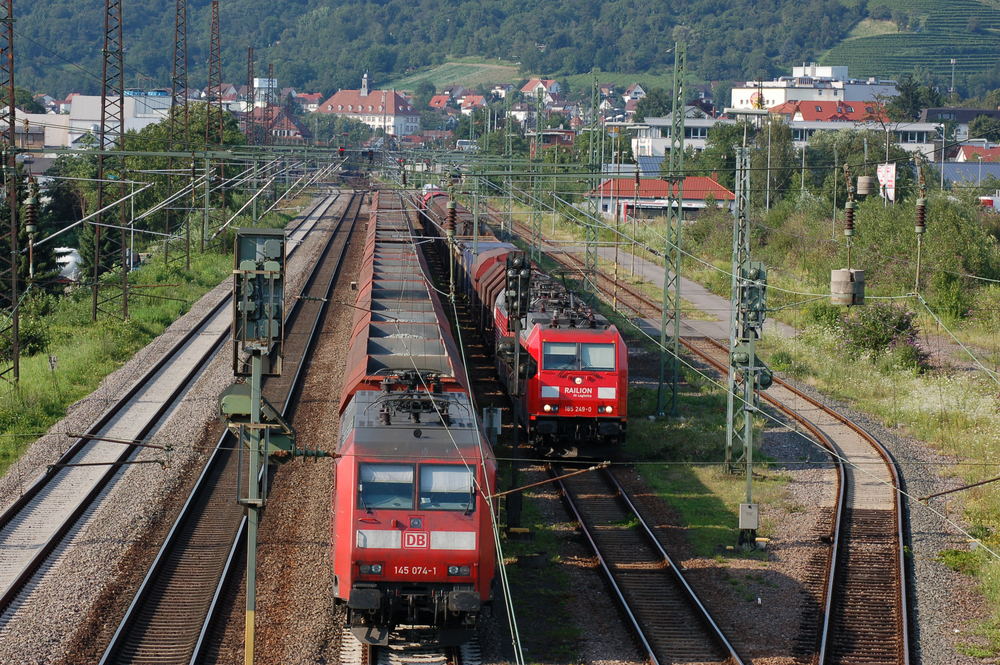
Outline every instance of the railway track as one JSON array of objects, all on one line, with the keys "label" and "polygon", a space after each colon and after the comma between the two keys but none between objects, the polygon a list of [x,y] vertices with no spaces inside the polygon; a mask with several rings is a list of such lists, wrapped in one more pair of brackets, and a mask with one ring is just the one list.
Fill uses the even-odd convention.
[{"label": "railway track", "polygon": [[[202,370],[207,366],[226,338],[230,327],[229,297],[221,296],[212,304],[209,311],[100,416],[95,424],[73,442],[59,459],[31,483],[19,497],[0,514],[0,609],[6,622],[26,599],[35,582],[45,573],[53,557],[105,490],[111,486],[118,474],[139,447],[119,442],[141,440],[150,434],[172,414]],[[320,215],[318,210],[333,203],[329,197],[304,215],[292,232],[293,242],[298,243],[313,227]]]},{"label": "railway track", "polygon": [[[823,609],[813,628],[805,628],[807,640],[813,642],[811,662],[821,665],[828,663],[870,663],[908,665],[909,661],[903,518],[900,504],[898,471],[888,452],[876,439],[853,422],[775,376],[773,386],[760,397],[800,425],[833,454],[838,467],[837,502],[827,535],[823,535],[832,545],[824,563],[815,556],[809,577],[820,584]],[[606,299],[613,299],[617,308],[631,311],[638,318],[658,323],[662,306],[635,287],[615,281],[612,277],[600,271],[590,278]],[[715,368],[723,377],[728,370],[728,346],[707,338],[682,338],[681,343],[696,357]],[[583,270],[583,260],[569,252],[549,255],[571,270]],[[515,231],[520,234],[531,232],[515,222]]]},{"label": "railway track", "polygon": [[[236,480],[246,469],[238,469],[233,437],[226,432],[219,439],[216,447],[135,596],[102,658],[100,663],[198,663],[213,646],[210,635],[226,584],[239,582],[234,570],[240,568],[238,552],[245,539],[246,522],[243,507],[236,503]],[[299,297],[287,315],[283,375],[265,380],[264,395],[287,419],[295,400],[301,377],[323,318],[365,196],[355,192],[336,224]]]},{"label": "railway track", "polygon": [[[728,665],[742,665],[742,660],[690,586],[629,497],[610,471],[600,470],[557,480],[563,498],[597,556],[600,566],[649,659],[654,665],[670,663],[716,663]],[[554,465],[549,469],[554,476],[562,475],[565,469]]]}]

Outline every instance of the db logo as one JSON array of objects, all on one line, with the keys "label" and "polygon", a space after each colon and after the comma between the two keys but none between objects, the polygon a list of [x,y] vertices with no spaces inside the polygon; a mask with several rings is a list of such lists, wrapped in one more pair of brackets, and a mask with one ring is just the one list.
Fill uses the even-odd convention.
[{"label": "db logo", "polygon": [[405,531],[403,535],[403,548],[429,548],[429,534],[425,531]]}]

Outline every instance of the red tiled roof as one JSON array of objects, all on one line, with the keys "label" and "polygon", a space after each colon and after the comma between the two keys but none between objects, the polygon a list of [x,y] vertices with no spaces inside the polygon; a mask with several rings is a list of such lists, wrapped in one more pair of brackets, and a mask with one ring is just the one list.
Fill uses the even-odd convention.
[{"label": "red tiled roof", "polygon": [[303,100],[307,100],[308,102],[319,103],[322,99],[322,93],[301,93],[297,95],[297,99]]},{"label": "red tiled roof", "polygon": [[989,162],[1000,162],[1000,147],[994,147],[988,148],[980,146],[973,146],[965,145],[960,147],[959,151],[960,155],[964,155],[965,161],[978,161],[978,156],[982,156],[982,161]]},{"label": "red tiled roof", "polygon": [[521,93],[533,93],[540,83],[547,92],[555,81],[554,79],[545,79],[531,78],[521,89]]},{"label": "red tiled roof", "polygon": [[444,93],[439,95],[435,95],[429,100],[428,105],[432,108],[441,109],[446,107],[450,97]]},{"label": "red tiled roof", "polygon": [[384,114],[388,116],[411,115],[420,115],[401,95],[394,91],[374,90],[363,96],[360,90],[340,90],[320,105],[318,109],[319,113],[352,114]]},{"label": "red tiled roof", "polygon": [[843,121],[860,122],[883,119],[878,105],[872,102],[832,101],[789,101],[769,109],[770,113],[778,115],[786,115],[794,118],[798,113],[803,121]]},{"label": "red tiled roof", "polygon": [[[710,192],[717,201],[728,200],[735,200],[735,194],[710,177],[700,176],[689,176],[684,179],[682,190],[682,196],[684,200],[704,200]],[[603,180],[598,190],[592,190],[588,196],[612,197],[612,196],[624,198],[635,197],[635,178],[624,178],[610,178]],[[640,180],[638,199],[666,199],[670,193],[669,184],[664,180],[656,178],[645,178]]]},{"label": "red tiled roof", "polygon": [[461,106],[464,109],[469,109],[482,108],[485,104],[485,97],[480,95],[468,95],[463,98]]}]

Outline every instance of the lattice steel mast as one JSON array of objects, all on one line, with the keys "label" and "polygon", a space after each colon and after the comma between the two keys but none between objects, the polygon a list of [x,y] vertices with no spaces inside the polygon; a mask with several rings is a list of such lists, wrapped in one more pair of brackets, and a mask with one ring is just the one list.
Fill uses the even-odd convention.
[{"label": "lattice steel mast", "polygon": [[[99,151],[97,165],[97,210],[105,208],[108,188],[106,181],[109,167],[120,182],[118,186],[120,243],[122,266],[122,317],[128,319],[128,277],[129,257],[126,210],[123,198],[126,193],[124,169],[125,164],[123,156],[108,156],[103,153],[110,147],[122,150],[124,137],[124,80],[122,0],[105,0],[104,41],[102,68],[101,115],[99,135]],[[96,322],[99,308],[99,280],[104,267],[103,246],[103,226],[108,215],[100,213],[94,225],[91,319]]]},{"label": "lattice steel mast", "polygon": [[223,144],[223,113],[221,89],[222,85],[221,41],[220,33],[219,0],[212,0],[211,7],[211,17],[210,40],[208,67],[208,89],[209,97],[207,102],[206,113],[205,140],[206,148],[212,144]]},{"label": "lattice steel mast", "polygon": [[585,254],[584,277],[583,282],[585,290],[592,291],[597,290],[592,283],[592,277],[596,272],[598,263],[597,248],[597,220],[600,213],[600,193],[602,181],[602,148],[599,148],[598,139],[603,145],[604,130],[600,110],[600,90],[596,71],[593,78],[592,99],[592,113],[589,149],[589,166],[594,177],[594,189],[598,196],[587,198],[590,219],[585,223]]},{"label": "lattice steel mast", "polygon": [[244,131],[248,145],[256,145],[256,137],[254,115],[256,104],[256,93],[254,83],[255,76],[254,69],[254,50],[253,46],[249,46],[247,52],[247,76],[246,91],[247,105],[245,109],[244,120]]},{"label": "lattice steel mast", "polygon": [[[685,98],[684,83],[686,60],[686,47],[684,42],[677,41],[674,48],[674,79],[673,83],[670,146],[668,154],[668,165],[665,178],[668,188],[668,198],[662,310],[660,345],[660,372],[657,397],[658,416],[676,415],[679,372],[680,307],[681,301],[680,288],[682,251],[681,250],[683,219],[684,143],[684,102]],[[670,360],[670,388],[665,387],[668,349],[668,340]]]},{"label": "lattice steel mast", "polygon": [[3,328],[3,336],[11,339],[11,367],[4,367],[0,375],[16,384],[19,380],[20,333],[19,318],[18,250],[18,182],[15,157],[16,135],[14,68],[13,0],[1,0],[0,5],[3,27],[0,36],[0,85],[6,94],[5,108],[0,113],[0,132],[2,139],[4,179],[9,213],[9,225],[3,233],[9,253],[6,257],[0,256],[0,276],[9,282],[9,294],[4,305],[10,308],[10,323]]},{"label": "lattice steel mast", "polygon": [[[175,11],[175,26],[173,56],[171,79],[171,109],[168,128],[168,150],[174,151],[187,149],[190,142],[190,121],[187,89],[188,83],[187,21],[186,0],[176,0]],[[167,215],[167,236],[164,242],[165,261],[169,262],[169,253],[170,235],[174,227],[177,214],[175,208],[171,207]],[[168,179],[169,189],[172,193],[179,180],[174,174],[177,163],[172,157],[168,162]]]}]

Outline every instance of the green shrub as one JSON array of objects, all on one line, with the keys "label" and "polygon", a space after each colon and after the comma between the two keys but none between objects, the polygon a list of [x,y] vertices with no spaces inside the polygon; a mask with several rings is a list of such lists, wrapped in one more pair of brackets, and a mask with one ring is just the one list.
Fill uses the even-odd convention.
[{"label": "green shrub", "polygon": [[833,304],[824,299],[809,304],[806,308],[806,312],[807,320],[811,323],[825,328],[836,329],[840,327],[842,316],[845,308]]},{"label": "green shrub", "polygon": [[866,306],[854,308],[850,314],[842,319],[841,332],[846,351],[853,356],[866,354],[876,358],[892,351],[898,360],[911,363],[914,368],[926,367],[927,355],[917,347],[916,342],[919,331],[914,321],[915,314],[901,305],[890,303],[877,302]]}]

